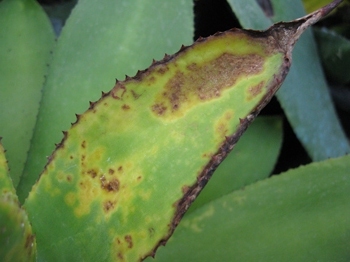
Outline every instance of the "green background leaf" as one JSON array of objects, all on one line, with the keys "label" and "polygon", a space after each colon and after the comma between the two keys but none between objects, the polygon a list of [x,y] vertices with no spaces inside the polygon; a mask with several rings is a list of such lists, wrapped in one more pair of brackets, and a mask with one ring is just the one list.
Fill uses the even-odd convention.
[{"label": "green background leaf", "polygon": [[334,82],[341,84],[345,84],[350,82],[350,76],[349,72],[350,66],[350,42],[349,40],[333,31],[323,28],[324,29],[315,30],[315,34],[318,44],[319,52],[322,63],[327,73],[327,75],[331,77]]},{"label": "green background leaf", "polygon": [[234,192],[207,204],[185,217],[165,247],[161,247],[157,253],[155,261],[280,261],[348,261],[350,257],[350,224],[349,220],[350,210],[349,194],[350,190],[350,155],[336,159],[333,159],[311,164],[259,182]]},{"label": "green background leaf", "polygon": [[260,116],[254,121],[225,160],[219,166],[208,183],[187,212],[186,215],[198,208],[211,201],[236,190],[262,179],[266,178],[271,174],[278,157],[282,142],[282,121],[280,117],[267,117]]},{"label": "green background leaf", "polygon": [[0,3],[0,124],[0,134],[3,138],[3,144],[7,151],[6,153],[9,161],[10,172],[15,188],[18,183],[23,170],[39,107],[39,103],[41,96],[41,91],[44,81],[44,77],[47,71],[47,64],[50,59],[50,52],[53,47],[54,41],[54,34],[49,20],[45,13],[37,2],[33,0],[5,0]]},{"label": "green background leaf", "polygon": [[45,156],[49,156],[54,149],[54,143],[58,143],[62,137],[61,131],[66,130],[70,127],[69,123],[75,122],[74,113],[82,113],[89,107],[88,101],[95,101],[101,97],[101,91],[109,91],[115,85],[115,78],[123,78],[125,74],[134,75],[137,69],[142,69],[148,67],[153,59],[161,59],[165,53],[173,53],[179,50],[181,44],[191,44],[193,34],[193,21],[192,0],[177,1],[149,0],[145,1],[127,0],[121,1],[107,0],[102,3],[97,0],[79,1],[64,28],[54,51],[53,61],[50,67],[48,79],[44,89],[43,98],[28,158],[19,188],[19,195],[21,202],[26,197],[30,189],[42,171],[46,161]]}]

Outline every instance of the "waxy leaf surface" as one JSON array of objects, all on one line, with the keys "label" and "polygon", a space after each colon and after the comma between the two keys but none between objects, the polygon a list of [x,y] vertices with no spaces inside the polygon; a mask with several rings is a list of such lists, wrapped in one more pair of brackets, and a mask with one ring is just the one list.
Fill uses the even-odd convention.
[{"label": "waxy leaf surface", "polygon": [[234,192],[207,204],[184,217],[174,234],[165,247],[161,247],[156,254],[155,260],[147,259],[147,261],[265,261],[347,261],[350,257],[350,224],[349,220],[350,212],[349,194],[350,190],[350,155],[336,159],[311,164],[256,183]]},{"label": "waxy leaf surface", "polygon": [[37,2],[33,0],[3,0],[0,4],[0,124],[0,134],[3,138],[3,144],[7,151],[7,155],[9,162],[10,172],[15,188],[19,182],[23,170],[30,144],[30,140],[32,136],[41,97],[41,91],[44,81],[44,77],[47,71],[47,64],[50,59],[50,52],[54,43],[54,34],[50,22],[45,13]]}]

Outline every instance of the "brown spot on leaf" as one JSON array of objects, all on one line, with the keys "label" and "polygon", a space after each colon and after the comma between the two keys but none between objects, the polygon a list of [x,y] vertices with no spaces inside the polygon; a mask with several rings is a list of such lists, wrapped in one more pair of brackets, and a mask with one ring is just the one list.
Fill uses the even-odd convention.
[{"label": "brown spot on leaf", "polygon": [[263,88],[265,84],[264,80],[263,82],[262,80],[260,83],[252,87],[248,88],[248,100],[252,99],[253,98],[261,93]]},{"label": "brown spot on leaf", "polygon": [[113,209],[115,206],[115,202],[110,201],[106,201],[103,206],[103,208],[106,213]]},{"label": "brown spot on leaf", "polygon": [[119,166],[118,168],[118,172],[123,172],[123,166]]},{"label": "brown spot on leaf", "polygon": [[101,176],[100,178],[101,184],[101,188],[107,191],[108,192],[114,192],[118,191],[120,186],[119,183],[118,179],[114,178],[112,180],[108,181],[105,177],[106,176]]},{"label": "brown spot on leaf", "polygon": [[32,234],[28,234],[26,238],[25,247],[25,249],[31,248],[33,247],[34,239],[35,241],[35,236]]},{"label": "brown spot on leaf", "polygon": [[[232,87],[240,77],[258,74],[263,69],[264,58],[257,54],[235,55],[237,54],[224,53],[218,57],[202,65],[192,63],[187,66],[188,73],[179,71],[166,83],[165,88],[158,96],[155,102],[151,107],[152,111],[159,116],[183,110],[186,110],[199,102],[208,101],[220,97],[223,90],[227,89]],[[171,110],[166,111],[167,107]],[[184,103],[187,106],[183,107]]]},{"label": "brown spot on leaf", "polygon": [[128,248],[130,248],[130,250],[133,246],[133,243],[131,235],[126,235],[125,238],[125,240],[128,244]]},{"label": "brown spot on leaf", "polygon": [[86,147],[86,141],[84,139],[81,144],[81,146],[84,150]]},{"label": "brown spot on leaf", "polygon": [[111,169],[111,167],[108,171],[109,174],[112,175],[115,173],[114,169]]},{"label": "brown spot on leaf", "polygon": [[88,174],[93,178],[95,178],[97,175],[98,174],[96,170],[92,169],[91,169],[87,171],[87,175]]},{"label": "brown spot on leaf", "polygon": [[70,157],[71,160],[74,158],[71,154]]},{"label": "brown spot on leaf", "polygon": [[186,194],[190,188],[191,187],[185,186],[183,186],[182,189],[183,194]]},{"label": "brown spot on leaf", "polygon": [[165,107],[163,103],[159,103],[161,104],[156,104],[152,106],[152,111],[156,113],[158,115],[163,115],[167,108]]},{"label": "brown spot on leaf", "polygon": [[72,178],[69,174],[67,177],[67,181],[70,182],[72,181]]},{"label": "brown spot on leaf", "polygon": [[125,112],[126,111],[130,109],[130,106],[125,104],[122,106],[122,108]]},{"label": "brown spot on leaf", "polygon": [[160,65],[157,69],[158,69],[157,72],[162,75],[166,73],[169,69],[168,66],[164,65]]},{"label": "brown spot on leaf", "polygon": [[120,99],[118,100],[122,99],[122,98],[126,91],[126,87],[122,84],[120,83],[122,82],[117,82],[114,87],[111,91],[111,96],[115,99]]}]

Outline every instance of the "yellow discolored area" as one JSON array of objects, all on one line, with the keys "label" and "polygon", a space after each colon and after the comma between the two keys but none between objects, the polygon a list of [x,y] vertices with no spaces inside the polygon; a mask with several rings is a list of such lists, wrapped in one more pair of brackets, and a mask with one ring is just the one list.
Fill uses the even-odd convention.
[{"label": "yellow discolored area", "polygon": [[232,110],[227,110],[219,120],[218,118],[218,120],[214,126],[215,130],[214,133],[216,136],[217,140],[221,142],[224,137],[230,135],[231,123],[234,116],[234,111]]}]

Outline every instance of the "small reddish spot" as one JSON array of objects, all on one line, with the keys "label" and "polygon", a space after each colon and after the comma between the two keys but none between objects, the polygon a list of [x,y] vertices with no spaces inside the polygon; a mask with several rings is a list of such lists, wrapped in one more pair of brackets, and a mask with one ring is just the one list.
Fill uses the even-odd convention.
[{"label": "small reddish spot", "polygon": [[130,250],[133,246],[132,238],[131,235],[126,235],[125,238],[125,240],[128,244],[128,248],[130,248]]},{"label": "small reddish spot", "polygon": [[125,112],[126,111],[130,109],[130,106],[125,104],[122,106],[122,108]]},{"label": "small reddish spot", "polygon": [[120,260],[124,260],[123,254],[120,252],[118,253],[118,257]]},{"label": "small reddish spot", "polygon": [[72,178],[69,174],[67,177],[67,181],[70,182],[72,181]]},{"label": "small reddish spot", "polygon": [[137,179],[139,181],[143,178],[140,176],[138,176]]},{"label": "small reddish spot", "polygon": [[109,174],[112,175],[115,173],[114,169],[111,169],[111,167],[108,171]]},{"label": "small reddish spot", "polygon": [[119,166],[118,169],[119,172],[122,172],[123,171],[123,167],[121,166]]},{"label": "small reddish spot", "polygon": [[85,149],[86,147],[86,141],[84,140],[83,142],[82,140],[81,147]]}]

